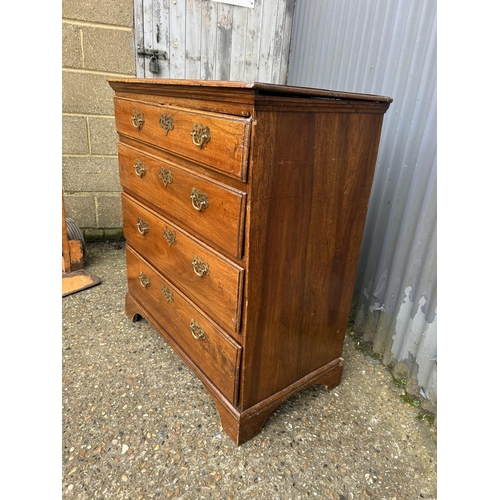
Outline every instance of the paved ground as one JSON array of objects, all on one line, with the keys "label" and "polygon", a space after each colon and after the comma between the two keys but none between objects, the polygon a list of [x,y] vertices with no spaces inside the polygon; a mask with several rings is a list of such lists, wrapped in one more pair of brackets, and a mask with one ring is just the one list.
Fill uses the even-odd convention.
[{"label": "paved ground", "polygon": [[345,345],[345,369],[342,383],[331,391],[315,386],[296,395],[273,412],[259,436],[237,448],[222,429],[215,406],[202,385],[154,329],[143,320],[132,324],[124,313],[124,295],[126,291],[125,251],[122,243],[88,243],[85,270],[101,278],[102,284],[63,298],[62,473],[62,499],[163,499],[174,498],[197,499],[299,499],[310,498],[344,500],[411,500],[436,498],[436,427],[421,417],[419,409],[402,400],[401,392],[384,366],[355,348],[356,340],[348,335]]}]

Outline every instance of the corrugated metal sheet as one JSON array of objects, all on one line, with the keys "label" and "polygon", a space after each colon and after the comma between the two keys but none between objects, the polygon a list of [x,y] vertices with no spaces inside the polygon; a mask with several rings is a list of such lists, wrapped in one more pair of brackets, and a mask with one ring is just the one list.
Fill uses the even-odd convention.
[{"label": "corrugated metal sheet", "polygon": [[134,0],[136,48],[166,52],[166,59],[159,59],[160,72],[149,72],[149,57],[138,56],[136,60],[136,74],[140,77],[174,78],[185,79],[260,81],[270,83],[285,83],[287,72],[293,14],[294,0],[277,0],[271,1],[255,0],[253,8],[249,8],[206,0]]},{"label": "corrugated metal sheet", "polygon": [[398,369],[406,367],[408,379],[414,390],[421,391],[434,404],[437,400],[437,342],[436,338],[437,306],[436,236],[437,224],[436,183],[436,83],[436,0],[296,0],[288,78],[287,84],[387,95],[393,97],[394,101],[385,117],[377,164],[361,251],[353,303],[354,330],[363,333],[364,340],[373,342],[374,352],[383,353],[384,364],[395,362]]}]

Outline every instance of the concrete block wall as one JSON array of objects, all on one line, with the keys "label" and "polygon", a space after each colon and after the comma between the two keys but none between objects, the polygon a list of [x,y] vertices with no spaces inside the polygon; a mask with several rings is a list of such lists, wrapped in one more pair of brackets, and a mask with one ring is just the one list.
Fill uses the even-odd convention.
[{"label": "concrete block wall", "polygon": [[113,112],[113,93],[106,80],[109,77],[135,77],[134,12],[133,0],[122,0],[118,3],[104,0],[63,0],[62,7],[62,180],[66,216],[74,220],[83,233],[85,240],[121,238],[123,234],[117,152],[117,140]]}]

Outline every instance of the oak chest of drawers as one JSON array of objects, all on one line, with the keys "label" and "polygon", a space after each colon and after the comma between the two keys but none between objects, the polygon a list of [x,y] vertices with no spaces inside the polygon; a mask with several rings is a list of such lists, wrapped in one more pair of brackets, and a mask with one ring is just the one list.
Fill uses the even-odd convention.
[{"label": "oak chest of drawers", "polygon": [[130,319],[145,318],[160,332],[203,383],[216,404],[224,430],[238,445],[257,435],[271,412],[295,392],[317,383],[332,388],[340,382],[343,367],[342,350],[383,118],[392,99],[386,97],[256,83],[153,79],[109,79],[113,88],[121,180],[124,233],[127,244],[128,290],[124,304]]}]

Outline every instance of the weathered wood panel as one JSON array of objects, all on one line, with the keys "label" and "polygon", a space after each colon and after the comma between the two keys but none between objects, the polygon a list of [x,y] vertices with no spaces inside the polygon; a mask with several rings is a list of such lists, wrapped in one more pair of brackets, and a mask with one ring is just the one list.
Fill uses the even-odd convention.
[{"label": "weathered wood panel", "polygon": [[247,60],[245,47],[248,36],[247,29],[247,20],[249,11],[254,9],[242,8],[235,8],[233,11],[233,21],[232,28],[235,33],[246,33],[245,37],[241,36],[237,36],[232,39],[230,61],[230,75],[229,80],[245,80],[245,64]]},{"label": "weathered wood panel", "polygon": [[210,80],[214,79],[214,75],[216,60],[216,47],[217,25],[217,4],[209,1],[204,1],[202,6],[201,45],[201,60],[202,64],[201,69],[201,78],[205,80]]},{"label": "weathered wood panel", "polygon": [[136,55],[136,75],[145,75],[145,70],[144,65],[145,61],[143,57],[137,55],[137,52],[140,47],[144,47],[144,18],[145,8],[143,0],[134,0],[134,35]]},{"label": "weathered wood panel", "polygon": [[[247,33],[245,40],[246,44],[245,59],[245,71],[243,80],[252,81],[259,81],[260,53],[260,38],[262,18],[262,0],[257,0],[257,6],[253,9],[249,10],[248,14]],[[286,83],[285,82],[278,82],[271,82],[274,83]],[[263,78],[262,81],[266,81]]]},{"label": "weathered wood panel", "polygon": [[[153,48],[158,45],[158,50],[166,51],[167,62],[170,58],[170,50],[169,37],[170,31],[169,27],[170,11],[170,0],[147,0],[149,1],[153,1],[153,21],[151,24],[151,29],[153,30],[152,43]],[[152,73],[148,72],[148,76],[155,77],[169,77],[170,73],[169,68],[169,64],[166,64],[166,61],[160,59],[159,63],[160,71],[159,73]]]},{"label": "weathered wood panel", "polygon": [[186,34],[186,25],[188,24],[186,21],[186,0],[177,0],[171,2],[170,9],[170,77],[177,74],[181,74],[185,75]]},{"label": "weathered wood panel", "polygon": [[185,58],[186,78],[199,78],[201,70],[201,43],[202,9],[202,4],[201,0],[188,0],[186,6],[186,18],[191,22],[186,22],[186,51]]},{"label": "weathered wood panel", "polygon": [[149,70],[149,56],[137,56],[136,73],[138,77],[161,78],[248,81],[257,81],[273,83],[286,83],[294,4],[294,0],[278,0],[271,2],[256,0],[252,8],[205,0],[134,0],[136,40],[137,47],[166,52],[166,59],[159,59],[159,71],[154,73]]}]

